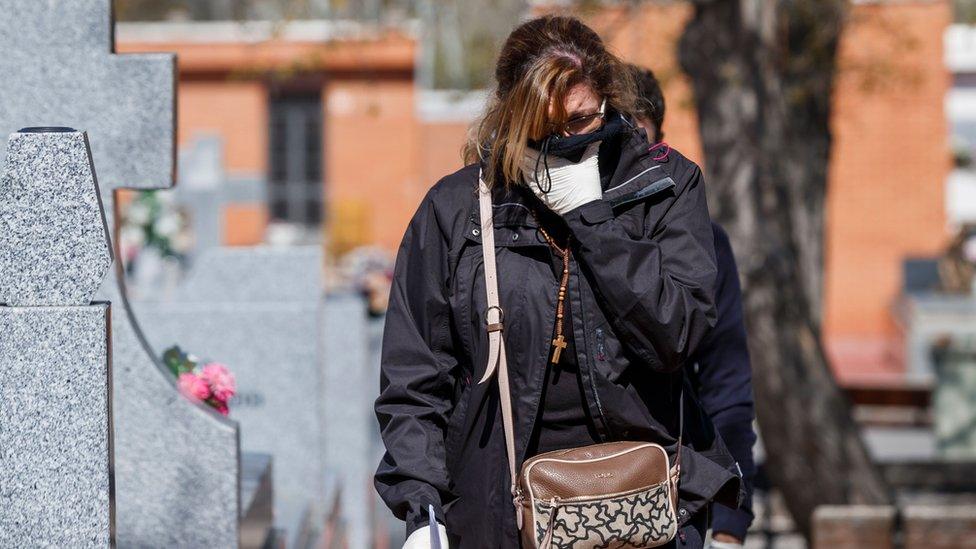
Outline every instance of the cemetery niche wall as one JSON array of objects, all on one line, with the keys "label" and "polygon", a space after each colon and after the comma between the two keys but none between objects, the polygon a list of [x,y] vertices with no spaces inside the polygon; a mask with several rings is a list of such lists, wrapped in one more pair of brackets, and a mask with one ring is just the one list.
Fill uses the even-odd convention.
[{"label": "cemetery niche wall", "polygon": [[86,134],[66,128],[28,128],[10,136],[0,183],[0,304],[0,354],[4,361],[0,373],[0,547],[108,547],[114,545],[115,517],[113,475],[110,339],[110,304],[92,301],[113,260]]}]

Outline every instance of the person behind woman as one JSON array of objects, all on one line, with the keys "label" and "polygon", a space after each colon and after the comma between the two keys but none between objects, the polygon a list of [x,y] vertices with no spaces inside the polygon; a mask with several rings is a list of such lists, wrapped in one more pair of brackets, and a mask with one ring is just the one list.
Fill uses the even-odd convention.
[{"label": "person behind woman", "polygon": [[[712,516],[712,549],[733,549],[741,547],[754,517],[752,509],[752,486],[756,471],[753,450],[757,437],[752,424],[755,416],[751,379],[751,368],[742,309],[742,296],[736,263],[728,235],[718,223],[712,222],[718,273],[715,295],[718,317],[716,325],[707,335],[690,361],[690,376],[697,395],[709,419],[722,437],[740,468],[746,495],[738,509],[730,509],[723,505],[715,505]],[[651,69],[631,65],[637,80],[639,100],[636,119],[652,142],[667,147],[663,143],[666,105],[662,89]]]},{"label": "person behind woman", "polygon": [[[673,462],[679,450],[679,403],[685,403],[676,537],[670,547],[702,547],[712,500],[736,507],[742,494],[734,461],[718,436],[695,418],[701,410],[694,398],[682,399],[683,367],[716,319],[713,291],[717,266],[700,168],[674,149],[666,157],[654,153],[635,121],[637,95],[633,75],[591,29],[573,17],[545,16],[525,22],[510,33],[497,60],[494,92],[465,149],[466,166],[440,179],[424,196],[407,226],[396,256],[389,305],[382,339],[380,392],[374,406],[386,451],[373,477],[377,491],[397,517],[406,521],[407,547],[430,547],[429,509],[433,510],[442,547],[520,547],[496,382],[480,383],[489,361],[486,322],[503,323],[513,411],[516,464],[538,453],[616,440],[645,440],[663,444]],[[490,189],[501,313],[488,314],[477,189],[479,173]]]}]

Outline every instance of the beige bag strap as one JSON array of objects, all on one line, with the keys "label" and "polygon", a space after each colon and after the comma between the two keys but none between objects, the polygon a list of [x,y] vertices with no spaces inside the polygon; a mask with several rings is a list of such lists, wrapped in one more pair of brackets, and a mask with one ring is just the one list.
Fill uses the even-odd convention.
[{"label": "beige bag strap", "polygon": [[489,355],[486,371],[479,384],[488,381],[497,369],[501,409],[511,480],[511,492],[516,510],[517,528],[522,529],[522,515],[519,508],[520,504],[517,479],[511,397],[503,335],[503,323],[504,313],[499,304],[491,196],[490,192],[479,171],[479,200],[483,258],[487,297],[486,321],[489,340]]}]

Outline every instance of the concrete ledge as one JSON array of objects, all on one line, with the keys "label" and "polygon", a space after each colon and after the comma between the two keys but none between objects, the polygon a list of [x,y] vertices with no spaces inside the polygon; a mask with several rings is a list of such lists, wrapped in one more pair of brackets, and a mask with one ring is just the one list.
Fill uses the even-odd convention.
[{"label": "concrete ledge", "polygon": [[905,508],[904,513],[905,549],[949,549],[976,548],[976,505],[913,505]]},{"label": "concrete ledge", "polygon": [[901,521],[897,520],[897,508],[890,506],[867,506],[853,505],[821,506],[816,509],[813,520],[813,549],[890,549],[894,547],[897,538],[902,542],[899,546],[905,549],[953,549],[976,548],[976,504],[958,504],[913,504],[903,507]]},{"label": "concrete ledge", "polygon": [[813,549],[891,549],[894,544],[893,534],[895,524],[896,510],[893,506],[841,505],[819,506],[815,511],[813,519]]}]

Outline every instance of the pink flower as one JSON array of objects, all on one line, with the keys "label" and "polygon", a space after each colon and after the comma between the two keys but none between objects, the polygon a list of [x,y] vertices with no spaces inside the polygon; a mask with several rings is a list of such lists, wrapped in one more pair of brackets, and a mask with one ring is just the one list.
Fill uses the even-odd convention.
[{"label": "pink flower", "polygon": [[210,388],[205,380],[192,373],[181,373],[177,382],[179,390],[189,399],[201,401],[211,397],[211,392]]},{"label": "pink flower", "polygon": [[207,383],[215,399],[225,405],[236,392],[236,385],[234,377],[225,365],[216,362],[204,365],[200,375]]},{"label": "pink flower", "polygon": [[219,401],[215,407],[216,411],[225,416],[229,416],[229,409],[226,402]]}]

